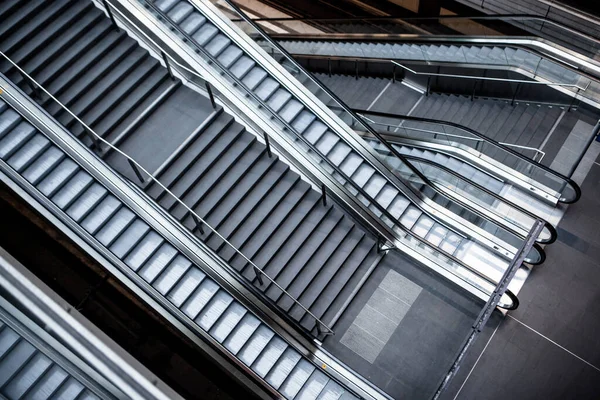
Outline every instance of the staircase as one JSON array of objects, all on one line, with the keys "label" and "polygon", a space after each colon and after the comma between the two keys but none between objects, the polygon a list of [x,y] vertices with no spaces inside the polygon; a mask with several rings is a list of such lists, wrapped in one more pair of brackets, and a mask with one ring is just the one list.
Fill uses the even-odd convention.
[{"label": "staircase", "polygon": [[[317,368],[216,282],[180,252],[86,171],[6,103],[0,101],[0,159],[70,218],[98,242],[131,269],[132,273],[145,282],[210,336],[286,398],[291,399],[315,399],[319,393],[325,397],[350,399],[355,398]],[[12,390],[13,378],[31,373],[27,361],[34,359],[35,365],[50,367],[49,363],[26,342],[10,337],[10,330],[0,330],[0,391]],[[63,375],[64,390],[83,392],[82,386]],[[14,389],[22,390],[23,385]],[[12,399],[20,396],[7,396]]]},{"label": "staircase", "polygon": [[[372,270],[380,258],[376,251],[376,240],[365,232],[346,214],[330,202],[324,206],[319,194],[278,158],[267,153],[265,146],[220,108],[214,110],[209,100],[169,77],[167,70],[123,31],[117,32],[101,11],[85,0],[49,2],[39,0],[30,2],[12,1],[2,3],[1,15],[6,22],[0,41],[0,49],[105,139],[129,155],[155,174],[166,187],[281,286],[287,292],[327,324],[335,322],[358,285]],[[199,232],[186,208],[155,185],[145,187],[149,195],[197,235],[306,329],[316,334],[314,319],[267,279],[261,285],[246,261],[215,235]],[[45,95],[35,98],[52,115],[85,143],[94,146],[76,120]],[[126,162],[119,154],[104,149],[100,154],[114,168],[137,181]],[[0,64],[1,71],[30,95],[35,95],[17,70],[5,61]],[[75,174],[84,189],[88,181],[68,162],[58,170],[67,177]],[[131,235],[143,235],[145,229],[136,225]]]}]

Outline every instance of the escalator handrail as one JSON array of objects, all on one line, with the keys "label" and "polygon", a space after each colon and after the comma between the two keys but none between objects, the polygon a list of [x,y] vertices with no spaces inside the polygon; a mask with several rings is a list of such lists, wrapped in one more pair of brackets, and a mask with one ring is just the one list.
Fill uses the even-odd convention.
[{"label": "escalator handrail", "polygon": [[[278,43],[273,39],[259,26],[249,17],[231,0],[222,0],[226,3],[249,24],[271,45],[278,51],[299,70],[302,74],[310,79],[322,90],[339,105],[342,110],[348,114],[372,134],[382,141],[391,152],[406,165],[409,170],[442,197],[450,197],[442,192],[434,185],[416,168],[411,164],[382,137],[361,118],[356,113],[328,88],[319,81],[314,75],[309,72],[297,61]],[[383,165],[388,169],[384,172],[390,173],[396,178],[404,182],[406,188],[412,192],[412,196],[407,197],[415,196],[422,201],[421,193],[413,188],[412,184],[406,182],[389,168],[385,162],[381,161]],[[476,210],[454,199],[450,198],[454,202],[485,219],[487,217]],[[446,209],[438,209],[435,205],[434,208],[445,215],[449,215]],[[471,240],[477,241],[470,233],[466,235]],[[439,219],[427,212],[428,215],[435,220]],[[483,236],[487,240],[494,241],[494,239]],[[448,223],[441,223],[448,228]],[[338,108],[334,106],[325,106],[331,108]],[[363,149],[355,149],[361,153]],[[451,230],[456,231],[456,228]],[[460,235],[465,236],[465,234]]]},{"label": "escalator handrail", "polygon": [[393,118],[401,120],[405,120],[445,125],[463,130],[495,146],[528,163],[532,164],[537,168],[541,169],[546,172],[553,175],[572,187],[576,194],[575,199],[568,201],[561,201],[566,204],[571,204],[577,202],[581,196],[581,190],[578,184],[570,178],[557,172],[546,166],[523,155],[482,134],[471,128],[452,122],[420,117],[401,115],[367,110],[355,109],[357,113],[377,116],[385,118]]},{"label": "escalator handrail", "polygon": [[443,77],[484,81],[491,81],[512,83],[537,85],[554,86],[575,88],[585,92],[589,86],[589,82],[586,87],[581,87],[576,84],[563,83],[557,82],[548,82],[532,80],[513,79],[509,78],[491,77],[471,75],[450,74],[431,72],[423,72],[414,70],[407,66],[400,63],[395,60],[388,60],[393,64],[402,68],[416,75]]},{"label": "escalator handrail", "polygon": [[[410,127],[412,128],[402,127],[405,129],[411,129],[409,130],[435,135],[433,136],[443,134],[444,136],[479,142],[486,142],[482,139],[459,135],[426,130]],[[540,161],[545,157],[545,152],[535,147],[525,146],[502,142],[498,142],[504,146],[519,148],[525,150],[532,151],[536,153],[533,159],[534,161],[537,154],[541,154]],[[371,124],[382,126],[389,128],[398,128],[398,126],[374,121],[365,116],[359,112],[356,112]],[[445,121],[440,121],[441,125]]]},{"label": "escalator handrail", "polygon": [[412,155],[406,155],[405,157],[411,161],[413,159],[436,167],[458,178],[467,182],[471,185],[502,202],[507,204],[518,211],[529,216],[534,220],[539,219],[544,222],[544,226],[550,233],[550,238],[546,240],[537,240],[538,243],[549,244],[554,243],[557,238],[557,231],[555,227],[547,221],[535,215],[531,212],[491,191],[487,188],[459,174],[455,171],[445,166],[421,157]]}]

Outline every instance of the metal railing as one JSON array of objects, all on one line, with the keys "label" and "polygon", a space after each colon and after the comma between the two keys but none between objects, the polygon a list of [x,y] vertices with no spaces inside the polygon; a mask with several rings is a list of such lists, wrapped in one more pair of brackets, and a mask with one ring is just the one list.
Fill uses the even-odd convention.
[{"label": "metal railing", "polygon": [[[510,168],[522,175],[524,179],[537,190],[546,193],[550,196],[553,190],[558,201],[569,204],[578,201],[581,196],[581,189],[572,179],[559,173],[540,163],[540,160],[535,161],[490,138],[489,138],[474,130],[456,123],[425,118],[392,114],[365,110],[355,110],[360,114],[380,117],[399,121],[397,125],[391,125],[388,120],[385,124],[387,130],[387,124],[396,129],[417,131],[414,127],[410,127],[400,121],[413,121],[417,123],[430,124],[440,126],[442,130],[436,133],[442,138],[450,135],[463,136],[452,132],[453,130],[465,133],[476,139],[477,146],[472,148],[478,153],[470,153],[480,158],[493,150],[500,151],[515,162],[518,168]],[[498,163],[493,158],[487,157],[496,165],[510,173],[505,166]],[[453,142],[445,141],[452,146]],[[432,135],[428,132],[423,132],[427,135]]]},{"label": "metal railing", "polygon": [[[266,110],[271,115],[271,119],[279,121],[283,131],[293,136],[295,140],[299,140],[308,149],[310,154],[319,156],[319,162],[325,162],[330,171],[344,178],[346,182],[352,186],[352,190],[367,200],[371,207],[376,207],[379,213],[384,215],[389,221],[395,221],[395,225],[416,242],[431,248],[429,252],[433,251],[442,255],[447,259],[476,275],[479,279],[483,279],[491,283],[495,281],[473,267],[465,264],[454,256],[447,253],[426,240],[419,237],[409,230],[405,229],[386,209],[381,206],[337,166],[333,163],[302,135],[296,132],[294,128],[266,104],[253,92],[247,88],[245,84],[231,74],[227,69],[220,67],[220,62],[210,55],[173,21],[153,4],[142,0],[142,4],[155,11],[160,19],[169,22],[172,31],[179,32],[183,40],[189,44],[193,44],[197,53],[204,55],[212,65],[218,68],[221,76],[229,77],[234,86],[242,89],[246,98],[254,100],[262,110]],[[294,70],[299,71],[314,79],[313,77],[293,61]],[[424,176],[410,164],[405,164],[420,178]],[[353,120],[366,127],[366,125],[357,117]],[[448,228],[460,236],[465,237],[465,235]],[[447,269],[447,261],[445,261],[443,268]],[[434,220],[439,220],[436,216],[431,215]],[[439,221],[442,225],[447,226],[444,222]],[[288,59],[292,58],[288,55],[284,55]],[[333,94],[331,94],[332,98],[336,99]],[[441,261],[436,261],[438,266]],[[464,276],[459,278],[465,280]],[[193,6],[197,7],[193,2]]]},{"label": "metal railing", "polygon": [[[454,138],[468,140],[480,143],[487,142],[483,139],[448,133],[400,125],[393,125],[372,120],[359,112],[358,115],[363,118],[372,125],[381,126],[385,127],[389,133],[391,129],[395,129],[394,132],[400,128],[417,132],[431,134],[435,140],[440,135],[447,137],[452,137]],[[497,142],[501,145],[534,152],[533,161],[540,162],[542,161],[546,153],[538,148],[502,142]],[[443,121],[439,121],[439,125],[443,128]],[[539,159],[535,160],[539,154],[540,155]]]},{"label": "metal railing", "polygon": [[[267,274],[263,271],[249,258],[182,201],[140,164],[135,160],[98,134],[66,106],[55,97],[44,87],[20,67],[0,50],[0,55],[14,67],[29,85],[35,87],[36,91],[41,91],[57,104],[81,125],[86,136],[92,141],[94,150],[102,152],[104,146],[109,151],[117,153],[126,160],[142,185],[151,181],[156,184],[186,210],[195,222],[196,229],[202,232],[204,227],[208,228],[211,232],[243,258],[251,267],[257,280],[262,285],[266,279],[312,318],[315,322],[316,328],[319,334],[333,335],[334,331]],[[164,51],[150,38],[139,30],[154,47],[158,48],[171,76],[174,77],[172,67],[174,65],[182,69],[209,85],[199,74],[176,61]],[[193,81],[187,80],[188,82],[197,86],[201,92],[205,89]],[[103,4],[109,4],[105,0]],[[180,221],[175,222],[181,225]],[[217,104],[213,102],[213,107]]]}]

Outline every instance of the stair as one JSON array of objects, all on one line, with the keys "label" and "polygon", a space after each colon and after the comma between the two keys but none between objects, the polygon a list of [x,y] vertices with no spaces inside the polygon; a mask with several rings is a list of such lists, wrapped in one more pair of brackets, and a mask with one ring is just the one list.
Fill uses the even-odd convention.
[{"label": "stair", "polygon": [[[345,398],[356,398],[317,368],[216,282],[204,273],[201,267],[194,264],[73,160],[5,103],[0,101],[0,159],[35,188],[97,241],[132,270],[134,274],[183,313],[200,328],[265,380],[288,399]],[[14,337],[9,329],[0,326],[0,392],[12,399],[26,394],[23,389],[38,390],[39,385],[47,385],[46,376],[50,371],[62,377],[63,384],[53,393],[77,391],[81,395],[86,394],[80,384],[54,368],[47,358],[25,341]],[[54,398],[76,398],[63,395]]]},{"label": "stair", "polygon": [[[39,0],[26,3],[14,1],[15,5],[1,15],[18,28],[0,37],[0,49],[10,57],[19,55],[24,63],[19,65],[105,139],[136,160],[184,203],[187,208],[155,183],[143,185],[149,195],[218,253],[276,304],[285,305],[284,310],[290,311],[289,297],[283,292],[298,293],[313,289],[310,285],[316,275],[327,280],[337,280],[335,285],[319,286],[319,297],[311,311],[326,324],[331,323],[353,293],[348,287],[363,281],[379,259],[374,238],[366,233],[338,207],[331,204],[323,207],[320,195],[278,158],[269,156],[264,145],[220,108],[214,110],[209,100],[169,77],[167,70],[122,31],[117,32],[102,12],[86,0],[46,2]],[[93,146],[76,120],[46,96],[35,99],[61,123],[88,145]],[[360,257],[342,261],[341,257],[331,257],[330,251],[354,249],[339,244],[340,235],[345,237],[349,231],[361,232]],[[210,34],[213,40],[206,43],[211,50],[224,43],[198,15],[190,15],[184,27],[196,26],[200,35]],[[104,151],[100,154],[107,163],[133,181],[138,182],[125,159],[115,152]],[[248,257],[279,285],[281,290],[267,279],[261,284],[248,263],[219,237],[225,238]],[[49,13],[42,28],[22,10],[37,3]],[[33,94],[20,75],[8,63],[3,63],[0,70],[28,93]],[[215,228],[220,236],[207,229],[202,234],[187,207]],[[304,328],[317,336],[314,319],[298,312],[298,320]],[[67,161],[58,171],[76,179],[85,178]],[[256,79],[268,80],[259,67],[253,66],[255,72],[248,71],[246,82]],[[232,68],[239,72],[250,64],[238,57],[240,63],[231,62]],[[235,48],[222,49],[223,60],[235,53]],[[282,112],[290,116],[297,112],[289,103]],[[23,50],[41,42],[34,55]],[[141,236],[145,233],[136,225],[131,233]],[[321,263],[327,258],[340,261],[330,265]],[[324,298],[332,299],[324,309],[320,300]],[[78,182],[83,191],[89,182]],[[305,264],[310,259],[310,270],[304,271]],[[63,35],[71,39],[63,43]]]}]

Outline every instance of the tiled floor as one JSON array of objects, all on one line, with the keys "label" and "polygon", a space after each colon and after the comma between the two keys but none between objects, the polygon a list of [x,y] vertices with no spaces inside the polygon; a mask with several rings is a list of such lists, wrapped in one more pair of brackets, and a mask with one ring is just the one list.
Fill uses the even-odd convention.
[{"label": "tiled floor", "polygon": [[570,206],[559,226],[558,241],[546,248],[548,259],[544,264],[534,269],[520,295],[521,306],[502,320],[493,337],[489,340],[497,324],[488,327],[467,359],[463,367],[442,398],[446,400],[459,399],[503,399],[527,400],[532,399],[578,399],[600,399],[600,187],[600,156],[593,164],[582,185],[583,196],[579,202]]}]

